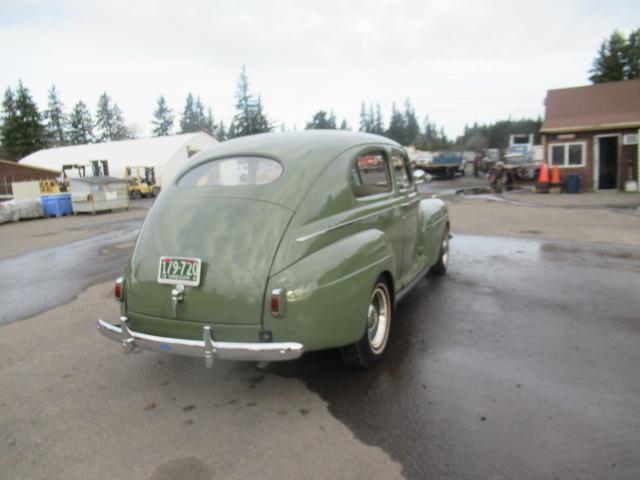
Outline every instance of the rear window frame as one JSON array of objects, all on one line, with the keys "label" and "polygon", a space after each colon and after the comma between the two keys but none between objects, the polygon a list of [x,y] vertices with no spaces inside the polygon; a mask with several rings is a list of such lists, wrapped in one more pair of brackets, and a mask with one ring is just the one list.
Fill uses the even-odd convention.
[{"label": "rear window frame", "polygon": [[[279,159],[269,155],[250,153],[238,153],[240,154],[227,155],[211,158],[197,163],[187,170],[175,177],[174,186],[179,189],[190,189],[194,190],[205,189],[224,189],[228,188],[235,189],[265,187],[273,184],[279,181],[284,177],[286,169],[284,163]],[[243,184],[235,185],[211,185],[199,186],[195,185],[189,186],[180,185],[180,182],[190,173],[203,166],[217,161],[232,160],[238,158],[255,158],[272,161],[278,164],[281,170],[279,176],[271,181],[264,183]]]}]

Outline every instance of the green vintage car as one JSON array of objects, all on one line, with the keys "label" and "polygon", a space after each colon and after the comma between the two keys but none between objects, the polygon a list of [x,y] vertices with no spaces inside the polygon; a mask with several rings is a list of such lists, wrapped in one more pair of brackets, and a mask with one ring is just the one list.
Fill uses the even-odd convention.
[{"label": "green vintage car", "polygon": [[191,158],[164,189],[148,214],[122,277],[116,281],[116,295],[122,308],[119,325],[98,320],[98,332],[121,343],[127,353],[137,347],[162,352],[202,357],[209,368],[216,358],[255,361],[291,360],[309,351],[338,348],[346,362],[368,368],[379,360],[386,348],[396,304],[428,272],[444,274],[449,257],[449,219],[446,205],[440,200],[422,198],[415,185],[423,180],[423,172],[412,173],[406,152],[396,142],[375,135],[342,131],[306,131],[256,135],[227,141]]}]

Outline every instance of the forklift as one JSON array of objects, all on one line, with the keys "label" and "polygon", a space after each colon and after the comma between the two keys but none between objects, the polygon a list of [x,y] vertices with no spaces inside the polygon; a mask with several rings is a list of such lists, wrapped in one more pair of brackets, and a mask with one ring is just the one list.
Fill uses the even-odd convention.
[{"label": "forklift", "polygon": [[156,182],[155,171],[154,167],[142,166],[132,166],[125,169],[125,177],[128,187],[129,196],[134,199],[138,199],[142,197],[155,197],[159,195],[160,191],[160,187]]},{"label": "forklift", "polygon": [[69,177],[67,174],[68,171],[76,170],[78,178],[86,178],[86,168],[90,167],[92,176],[96,177],[105,176],[109,176],[108,160],[92,160],[87,165],[77,164],[66,164],[62,166],[61,174],[60,191],[65,192],[69,192]]}]

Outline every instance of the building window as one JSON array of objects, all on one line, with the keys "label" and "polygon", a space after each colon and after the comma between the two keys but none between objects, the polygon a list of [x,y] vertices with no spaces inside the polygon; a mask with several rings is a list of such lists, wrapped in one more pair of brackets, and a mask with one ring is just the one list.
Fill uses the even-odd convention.
[{"label": "building window", "polygon": [[585,157],[586,149],[584,141],[579,143],[561,143],[551,144],[549,147],[549,163],[552,165],[557,165],[561,167],[581,167],[585,165]]}]

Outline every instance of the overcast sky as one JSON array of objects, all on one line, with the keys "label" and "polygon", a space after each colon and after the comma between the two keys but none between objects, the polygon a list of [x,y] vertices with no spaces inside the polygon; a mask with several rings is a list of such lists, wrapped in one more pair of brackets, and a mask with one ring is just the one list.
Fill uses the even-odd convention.
[{"label": "overcast sky", "polygon": [[488,122],[503,118],[543,115],[545,90],[588,83],[588,69],[601,41],[617,28],[626,33],[640,26],[639,1],[488,1],[424,0],[339,1],[335,0],[171,1],[122,0],[96,1],[58,1],[0,0],[0,88],[15,87],[20,78],[44,108],[48,88],[55,83],[68,109],[81,98],[94,112],[99,94],[106,90],[123,109],[127,122],[137,125],[141,135],[148,135],[157,96],[162,93],[177,114],[181,111],[188,91],[200,96],[216,117],[228,123],[233,116],[235,87],[242,64],[246,65],[252,89],[262,95],[266,110],[273,122],[300,129],[316,110],[333,108],[340,120],[344,116],[352,127],[357,127],[360,102],[380,102],[387,119],[392,101],[402,102],[409,96],[420,118],[427,114],[451,136],[461,134],[465,123]]}]

